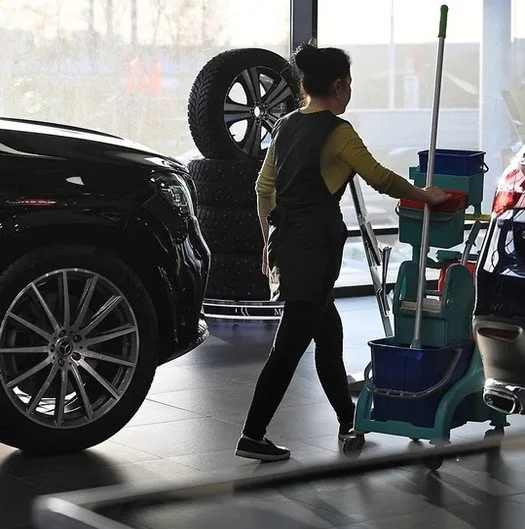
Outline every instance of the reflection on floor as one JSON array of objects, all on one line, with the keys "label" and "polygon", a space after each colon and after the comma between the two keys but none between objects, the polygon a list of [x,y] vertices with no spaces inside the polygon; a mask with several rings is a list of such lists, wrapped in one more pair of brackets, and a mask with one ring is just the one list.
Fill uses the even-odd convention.
[{"label": "reflection on floor", "polygon": [[[233,451],[252,393],[254,383],[271,344],[274,328],[259,325],[235,326],[220,324],[212,327],[212,337],[197,350],[159,369],[148,399],[133,421],[110,441],[81,454],[55,458],[28,458],[0,444],[0,508],[2,529],[25,529],[29,527],[29,507],[36,495],[123,483],[149,483],[169,480],[179,485],[204,477],[212,480],[265,474],[344,460],[336,435],[337,421],[317,381],[311,349],[304,357],[282,406],[271,425],[269,434],[275,441],[288,444],[292,451],[292,461],[264,464],[236,458]],[[242,524],[247,527],[297,528],[416,529],[486,529],[522,529],[525,517],[525,458],[515,452],[495,459],[481,456],[446,463],[435,476],[419,466],[330,483],[313,483],[208,506],[172,507],[140,513],[132,517],[135,528],[232,527]],[[346,338],[345,359],[349,373],[362,370],[368,360],[367,340],[382,337],[382,329],[373,298],[337,301],[344,319]],[[415,448],[406,439],[370,434],[361,457]],[[482,438],[487,425],[469,424],[453,432],[453,441]],[[525,418],[512,418],[512,431],[525,430]]]}]

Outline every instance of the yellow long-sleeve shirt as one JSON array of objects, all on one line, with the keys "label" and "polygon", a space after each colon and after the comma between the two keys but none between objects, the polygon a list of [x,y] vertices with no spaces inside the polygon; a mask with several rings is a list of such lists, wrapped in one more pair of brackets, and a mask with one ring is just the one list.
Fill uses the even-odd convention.
[{"label": "yellow long-sleeve shirt", "polygon": [[[351,124],[342,122],[329,136],[321,152],[321,175],[329,191],[333,194],[343,186],[349,179],[358,174],[372,187],[379,192],[395,198],[402,198],[412,186],[405,178],[386,168],[374,159]],[[266,217],[275,206],[275,187],[276,173],[274,159],[274,147],[272,142],[268,150],[256,182],[257,204],[258,213],[262,217]],[[301,109],[301,112],[312,112],[307,109]]]}]

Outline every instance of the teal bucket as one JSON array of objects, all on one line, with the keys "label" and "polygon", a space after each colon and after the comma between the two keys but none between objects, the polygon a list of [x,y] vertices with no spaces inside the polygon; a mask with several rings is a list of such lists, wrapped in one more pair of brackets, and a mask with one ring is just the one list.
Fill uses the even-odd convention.
[{"label": "teal bucket", "polygon": [[[439,248],[451,248],[462,243],[464,239],[465,213],[465,209],[460,209],[454,212],[437,212],[431,211],[430,215],[429,230],[429,246]],[[399,242],[406,243],[416,246],[420,246],[421,244],[423,217],[424,213],[423,210],[398,207],[399,223]]]}]

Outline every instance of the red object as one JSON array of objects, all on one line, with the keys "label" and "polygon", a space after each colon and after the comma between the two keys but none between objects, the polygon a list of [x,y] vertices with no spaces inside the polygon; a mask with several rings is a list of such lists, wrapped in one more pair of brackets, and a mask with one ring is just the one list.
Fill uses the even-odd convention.
[{"label": "red object", "polygon": [[[467,195],[464,191],[443,190],[451,196],[446,202],[437,206],[432,206],[431,210],[435,212],[449,213],[453,213],[461,209],[466,209]],[[423,210],[425,205],[423,202],[416,201],[405,199],[400,199],[400,207],[408,209]]]},{"label": "red object", "polygon": [[[453,261],[449,261],[444,264],[440,271],[440,274],[438,280],[438,292],[443,292],[445,281],[447,269],[452,265],[461,262],[458,260]],[[467,271],[468,269],[471,274],[474,274],[476,266],[476,261],[468,261],[466,264]]]}]

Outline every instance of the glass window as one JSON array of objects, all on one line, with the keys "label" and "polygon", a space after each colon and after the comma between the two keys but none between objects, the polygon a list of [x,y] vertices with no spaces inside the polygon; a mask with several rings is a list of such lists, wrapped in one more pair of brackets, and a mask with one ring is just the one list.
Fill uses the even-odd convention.
[{"label": "glass window", "polygon": [[[350,2],[342,0],[324,0],[319,3],[319,46],[338,46],[348,51],[352,59],[353,90],[351,103],[345,116],[354,126],[378,161],[408,179],[410,167],[419,164],[418,150],[428,150],[436,64],[437,34],[441,0],[418,2],[411,0],[370,0],[366,2]],[[523,142],[525,117],[525,74],[523,57],[525,31],[519,22],[525,14],[525,0],[450,0],[440,109],[438,147],[487,151],[485,158],[491,170],[485,175],[483,211],[489,212],[496,181],[507,162]],[[397,226],[396,201],[377,192],[363,183],[363,192],[372,227]],[[360,284],[369,275],[366,262],[361,263],[362,274],[355,271],[356,260],[348,259],[348,270],[343,269],[339,283],[346,285]],[[351,229],[357,226],[351,198],[348,192],[342,200],[345,221]],[[405,247],[397,242],[394,246],[391,273],[394,278],[397,271],[395,254],[407,255]],[[483,32],[483,5],[494,23],[491,31]],[[348,242],[350,248],[359,241]]]},{"label": "glass window", "polygon": [[199,71],[209,59],[222,51],[238,47],[262,47],[289,57],[290,0],[265,0],[263,9],[254,10],[251,2],[239,0],[0,0],[0,115],[52,121],[92,128],[128,137],[177,157],[195,149],[187,123],[187,106],[190,89]]},{"label": "glass window", "polygon": [[[428,149],[435,68],[435,60],[440,0],[417,2],[410,0],[372,0],[365,3],[336,0],[325,0],[319,4],[319,46],[333,45],[346,49],[352,57],[353,89],[352,100],[345,117],[353,123],[374,156],[383,164],[402,175],[407,177],[409,167],[418,164],[418,150]],[[446,62],[443,84],[439,130],[439,147],[463,149],[476,148],[478,143],[479,71],[479,47],[481,32],[481,0],[451,0],[449,25],[447,35]],[[395,202],[364,185],[367,203],[383,219],[373,222],[374,226],[383,224],[396,225],[396,219],[392,212]],[[355,225],[355,219],[350,215],[346,215],[348,225]]]},{"label": "glass window", "polygon": [[[371,278],[361,237],[349,237],[345,245],[343,256],[343,261],[340,275],[335,287],[362,286],[371,285]],[[412,245],[399,242],[398,235],[386,235],[377,237],[380,243],[391,246],[392,248],[387,278],[388,283],[395,283],[397,278],[399,267],[402,262],[413,259],[412,250]],[[481,247],[486,232],[483,228],[476,239],[475,246],[471,251],[470,255],[476,254]],[[435,280],[439,278],[440,272],[439,268],[429,268],[425,271],[427,280]],[[458,257],[462,255],[464,248],[463,244],[446,250],[448,252],[455,252]],[[439,249],[431,248],[428,257],[437,263]],[[464,233],[467,237],[468,232]]]}]

